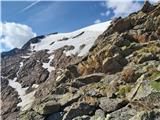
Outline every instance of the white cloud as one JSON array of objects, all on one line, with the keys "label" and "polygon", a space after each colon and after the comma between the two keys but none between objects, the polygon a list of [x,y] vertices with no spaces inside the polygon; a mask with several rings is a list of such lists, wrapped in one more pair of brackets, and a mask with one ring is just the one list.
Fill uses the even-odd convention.
[{"label": "white cloud", "polygon": [[139,10],[142,6],[142,4],[134,0],[120,0],[122,1],[118,0],[108,0],[105,2],[105,6],[108,10],[109,9],[113,10],[114,16],[112,17],[116,17],[121,16],[123,17],[126,16],[131,13]]},{"label": "white cloud", "polygon": [[93,22],[96,24],[102,22],[100,21],[102,20],[98,19]]},{"label": "white cloud", "polygon": [[4,23],[0,23],[0,31],[2,36],[1,36],[0,40],[0,44],[2,44],[8,48],[12,49],[13,48],[18,47],[16,48],[21,48],[27,41],[33,37],[37,36],[36,35],[29,26],[23,24],[13,23],[15,22],[9,23],[11,22],[8,22]]}]

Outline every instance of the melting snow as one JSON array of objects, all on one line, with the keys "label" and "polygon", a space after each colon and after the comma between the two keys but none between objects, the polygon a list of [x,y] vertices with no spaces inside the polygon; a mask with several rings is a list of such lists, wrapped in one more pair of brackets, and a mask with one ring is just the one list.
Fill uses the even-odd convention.
[{"label": "melting snow", "polygon": [[47,63],[43,63],[43,66],[42,67],[46,69],[46,67],[48,71],[51,72],[52,70],[56,70],[55,69],[52,65],[51,67],[50,64],[54,57],[54,55],[51,55],[49,58],[49,62]]},{"label": "melting snow", "polygon": [[23,62],[20,62],[20,69],[23,65]]},{"label": "melting snow", "polygon": [[22,96],[20,96],[20,97],[22,101],[23,102],[21,102],[16,106],[21,106],[22,107],[21,110],[24,111],[31,107],[32,103],[33,102],[35,98],[34,95],[36,91],[32,91],[34,92],[31,92]]},{"label": "melting snow", "polygon": [[32,88],[38,88],[39,85],[38,84],[34,84],[33,83]]},{"label": "melting snow", "polygon": [[15,80],[9,80],[9,85],[13,88],[15,88],[18,93],[20,97],[25,95],[26,91],[28,88],[22,88],[22,87],[20,83],[16,82],[17,78],[17,77],[13,79]]},{"label": "melting snow", "polygon": [[[32,104],[31,104],[34,100],[34,95],[36,91],[31,92],[27,94],[26,93],[26,89],[27,91],[28,87],[24,88],[22,88],[21,84],[18,82],[16,82],[17,78],[16,76],[13,80],[10,80],[9,78],[9,85],[17,91],[19,96],[21,99],[22,101],[16,106],[20,106],[22,110],[22,111],[26,110],[31,107]],[[20,69],[23,65],[23,62],[20,62]],[[19,72],[18,70],[17,74],[17,76]]]},{"label": "melting snow", "polygon": [[21,56],[21,58],[29,58],[31,56]]},{"label": "melting snow", "polygon": [[[69,51],[65,52],[67,56],[73,54],[78,54],[78,56],[82,56],[88,53],[89,49],[91,48],[98,36],[104,32],[110,24],[110,21],[105,22],[89,26],[73,32],[67,33],[61,33],[53,35],[49,35],[47,36],[38,43],[32,44],[31,43],[31,47],[32,51],[37,51],[45,49],[48,49],[50,54],[52,51],[53,53],[53,51],[66,45],[70,46],[70,45],[74,46],[74,49]],[[85,44],[85,47],[82,49],[80,49],[80,46]],[[81,35],[79,35],[83,32],[85,32]],[[64,38],[68,38],[64,40],[63,40]],[[77,36],[78,34],[79,36]],[[78,37],[75,37],[76,36]],[[51,44],[52,43],[54,44]]]}]

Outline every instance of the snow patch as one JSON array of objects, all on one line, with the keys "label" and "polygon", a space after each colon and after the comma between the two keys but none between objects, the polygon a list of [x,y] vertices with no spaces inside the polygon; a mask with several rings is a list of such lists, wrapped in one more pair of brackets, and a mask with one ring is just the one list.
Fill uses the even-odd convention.
[{"label": "snow patch", "polygon": [[22,102],[21,102],[16,106],[21,106],[22,107],[21,110],[24,111],[30,108],[35,98],[34,95],[36,91],[32,91],[34,92],[31,92],[22,96],[21,97]]},{"label": "snow patch", "polygon": [[34,84],[33,83],[32,88],[38,88],[39,85],[38,84]]},{"label": "snow patch", "polygon": [[21,56],[21,58],[26,58],[24,59],[31,57],[29,56]]},{"label": "snow patch", "polygon": [[17,78],[17,77],[12,80],[9,80],[9,84],[12,88],[16,89],[16,90],[18,93],[21,99],[21,96],[24,96],[26,92],[26,90],[29,88],[22,88],[21,84],[17,82],[16,83]]},{"label": "snow patch", "polygon": [[19,65],[20,68],[23,67],[23,62],[20,62],[20,67]]},{"label": "snow patch", "polygon": [[[18,82],[16,82],[17,78],[16,76],[13,80],[10,80],[9,78],[9,86],[10,86],[15,89],[18,93],[19,96],[22,101],[20,103],[19,102],[17,106],[20,106],[22,111],[26,110],[31,107],[32,103],[34,100],[34,95],[36,91],[31,92],[27,94],[26,93],[26,89],[27,91],[28,87],[24,88],[22,88],[21,84]],[[20,62],[20,69],[23,65],[23,62]],[[19,70],[17,73],[17,77],[19,72]]]},{"label": "snow patch", "polygon": [[16,83],[17,78],[14,78],[14,80],[9,80],[9,85],[17,91],[19,96],[22,101],[16,105],[19,106],[20,106],[22,111],[26,110],[31,107],[33,100],[34,102],[34,97],[35,91],[32,92],[28,94],[26,94],[26,89],[27,91],[28,87],[24,88],[22,88],[21,84],[17,82]]},{"label": "snow patch", "polygon": [[50,66],[50,64],[54,57],[54,55],[51,55],[49,58],[49,62],[47,63],[43,63],[43,66],[42,67],[46,69],[50,72],[53,70],[54,70],[56,69],[52,66]]}]

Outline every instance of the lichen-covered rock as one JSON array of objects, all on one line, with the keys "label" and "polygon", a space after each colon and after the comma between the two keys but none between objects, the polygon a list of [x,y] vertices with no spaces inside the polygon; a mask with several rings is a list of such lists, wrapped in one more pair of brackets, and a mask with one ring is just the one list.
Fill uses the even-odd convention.
[{"label": "lichen-covered rock", "polygon": [[131,120],[151,120],[151,119],[155,120],[159,120],[160,118],[160,112],[158,111],[143,111],[139,113],[130,119]]},{"label": "lichen-covered rock", "polygon": [[134,116],[136,113],[137,115],[138,110],[137,112],[136,110],[131,108],[128,106],[124,107],[123,108],[113,112],[109,114],[107,114],[107,116],[108,120],[128,120]]},{"label": "lichen-covered rock", "polygon": [[119,98],[113,99],[105,97],[104,97],[100,98],[99,102],[100,100],[100,105],[99,106],[104,110],[102,111],[108,112],[112,112],[117,110],[127,105],[128,103],[128,101],[120,99]]},{"label": "lichen-covered rock", "polygon": [[38,104],[33,106],[33,110],[38,113],[42,115],[47,115],[52,113],[59,112],[60,108],[60,104],[58,103],[55,102],[57,101],[46,101],[48,102]]},{"label": "lichen-covered rock", "polygon": [[94,114],[93,113],[95,109],[95,106],[91,105],[88,105],[90,104],[83,102],[79,102],[81,103],[76,103],[72,105],[69,109],[68,111],[67,109],[67,113],[64,115],[63,120],[73,120],[71,119],[75,118],[79,116],[88,115]]}]

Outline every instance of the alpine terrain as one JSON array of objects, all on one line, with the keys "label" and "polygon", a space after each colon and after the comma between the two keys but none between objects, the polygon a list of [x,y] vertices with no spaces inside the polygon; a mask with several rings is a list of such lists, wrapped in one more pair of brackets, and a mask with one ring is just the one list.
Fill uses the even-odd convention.
[{"label": "alpine terrain", "polygon": [[21,49],[16,48],[8,52],[3,52],[1,55],[1,116],[3,120],[160,120],[160,3],[152,5],[147,0],[143,5],[142,9],[124,18],[119,17],[111,21],[92,25],[69,33],[53,33],[46,35],[38,36],[29,40]]}]

